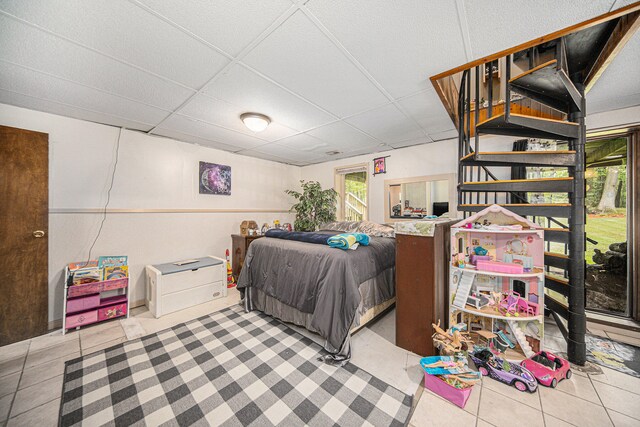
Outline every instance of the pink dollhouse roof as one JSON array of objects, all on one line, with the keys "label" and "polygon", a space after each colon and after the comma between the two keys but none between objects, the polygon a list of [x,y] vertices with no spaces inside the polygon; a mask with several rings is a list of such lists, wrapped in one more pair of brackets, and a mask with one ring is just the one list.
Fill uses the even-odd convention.
[{"label": "pink dollhouse roof", "polygon": [[518,224],[523,226],[523,228],[536,229],[541,229],[544,228],[512,212],[507,209],[496,204],[493,204],[485,209],[453,225],[452,227],[460,228],[465,226],[466,224],[478,222],[482,223],[486,218],[491,224],[508,225],[513,225]]}]

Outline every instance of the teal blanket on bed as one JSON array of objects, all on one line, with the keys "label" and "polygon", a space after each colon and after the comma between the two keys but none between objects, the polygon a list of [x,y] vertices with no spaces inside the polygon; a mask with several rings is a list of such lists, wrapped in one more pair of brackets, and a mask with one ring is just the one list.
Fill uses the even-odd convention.
[{"label": "teal blanket on bed", "polygon": [[341,234],[330,237],[327,241],[327,243],[330,247],[335,248],[346,250],[350,249],[355,250],[360,244],[365,246],[369,245],[369,235],[362,233],[347,233],[345,234]]}]

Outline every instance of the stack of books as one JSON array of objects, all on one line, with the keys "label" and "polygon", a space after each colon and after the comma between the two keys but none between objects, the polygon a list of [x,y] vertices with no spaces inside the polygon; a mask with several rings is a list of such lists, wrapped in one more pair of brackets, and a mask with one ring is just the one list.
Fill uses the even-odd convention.
[{"label": "stack of books", "polygon": [[123,278],[128,277],[128,273],[127,256],[102,256],[95,260],[76,262],[70,263],[68,266],[70,274],[70,281],[69,285],[81,285],[90,283]]}]

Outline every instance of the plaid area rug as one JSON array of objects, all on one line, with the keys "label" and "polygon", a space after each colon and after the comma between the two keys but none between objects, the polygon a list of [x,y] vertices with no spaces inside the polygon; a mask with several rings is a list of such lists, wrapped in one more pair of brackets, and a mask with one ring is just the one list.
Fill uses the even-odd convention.
[{"label": "plaid area rug", "polygon": [[401,426],[407,423],[412,398],[351,364],[340,367],[331,366],[317,360],[324,352],[319,345],[276,320],[259,312],[246,313],[239,307],[232,307],[139,339],[131,341],[67,362],[65,370],[59,425],[116,425],[178,425],[267,426],[271,425],[350,426]]}]

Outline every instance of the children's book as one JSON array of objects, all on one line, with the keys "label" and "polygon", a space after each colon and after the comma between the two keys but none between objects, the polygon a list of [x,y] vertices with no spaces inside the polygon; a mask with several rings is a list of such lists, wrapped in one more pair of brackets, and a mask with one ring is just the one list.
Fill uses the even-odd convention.
[{"label": "children's book", "polygon": [[127,265],[127,261],[128,257],[126,256],[100,256],[98,259],[98,267],[102,268],[105,267],[119,266],[123,266]]},{"label": "children's book", "polygon": [[102,281],[102,269],[95,267],[88,267],[76,270],[73,274],[73,285],[78,285],[88,283]]},{"label": "children's book", "polygon": [[103,280],[107,280],[118,279],[128,277],[128,266],[125,265],[121,266],[105,266],[103,269]]},{"label": "children's book", "polygon": [[73,262],[69,264],[68,265],[68,270],[72,272],[82,268],[93,267],[97,267],[98,265],[98,261],[96,260],[91,260],[89,261],[83,261]]}]

